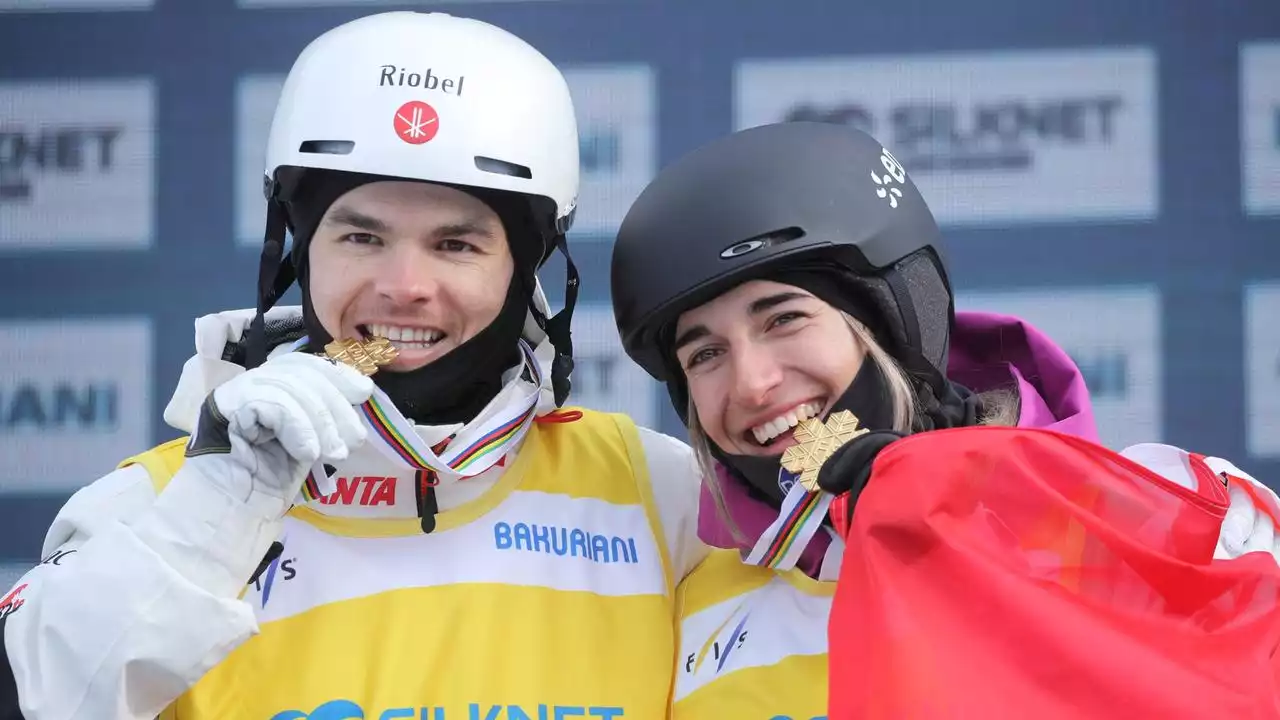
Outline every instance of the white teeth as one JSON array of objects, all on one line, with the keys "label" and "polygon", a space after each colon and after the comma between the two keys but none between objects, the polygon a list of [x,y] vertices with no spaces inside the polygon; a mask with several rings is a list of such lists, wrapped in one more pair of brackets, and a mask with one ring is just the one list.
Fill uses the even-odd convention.
[{"label": "white teeth", "polygon": [[443,338],[445,333],[437,330],[376,324],[370,324],[366,327],[370,335],[385,338],[395,344],[431,345]]},{"label": "white teeth", "polygon": [[777,437],[805,420],[815,416],[822,410],[822,403],[810,402],[797,407],[778,417],[752,428],[751,431],[757,442],[762,445]]}]

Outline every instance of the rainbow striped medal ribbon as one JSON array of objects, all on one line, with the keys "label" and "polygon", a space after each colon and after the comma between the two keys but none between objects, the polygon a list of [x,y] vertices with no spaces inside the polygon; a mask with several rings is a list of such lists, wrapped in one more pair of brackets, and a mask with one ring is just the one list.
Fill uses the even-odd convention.
[{"label": "rainbow striped medal ribbon", "polygon": [[[412,423],[401,414],[387,395],[379,388],[375,387],[371,397],[359,407],[363,422],[369,430],[368,441],[396,464],[418,471],[432,471],[441,485],[482,474],[506,455],[508,450],[520,442],[534,421],[542,382],[541,370],[530,346],[522,338],[519,342],[524,362],[521,372],[532,377],[532,386],[522,398],[479,423],[467,426],[449,440],[447,448],[438,455],[417,433]],[[336,491],[336,474],[331,477],[320,462],[312,468],[303,486],[298,502],[305,503],[327,496]],[[301,347],[307,343],[304,337],[296,346]]]},{"label": "rainbow striped medal ribbon", "polygon": [[783,501],[781,510],[777,518],[761,535],[750,552],[744,559],[744,563],[780,570],[788,570],[794,568],[811,539],[819,532],[834,496],[822,491],[810,492],[799,480],[799,475],[782,468],[779,474],[780,484],[785,487],[790,482],[790,488]]},{"label": "rainbow striped medal ribbon", "polygon": [[789,487],[778,518],[765,531],[745,559],[746,563],[781,570],[792,569],[815,534],[820,530],[835,496],[820,489],[818,479],[822,467],[840,448],[869,431],[860,427],[858,418],[846,409],[831,414],[827,421],[813,417],[798,424],[794,436],[797,444],[787,449],[780,459],[779,487]]}]

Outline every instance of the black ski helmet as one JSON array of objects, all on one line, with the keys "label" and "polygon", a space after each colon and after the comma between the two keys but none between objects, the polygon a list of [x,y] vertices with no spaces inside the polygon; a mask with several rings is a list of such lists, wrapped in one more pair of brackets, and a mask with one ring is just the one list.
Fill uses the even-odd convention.
[{"label": "black ski helmet", "polygon": [[901,165],[882,144],[864,132],[842,125],[814,122],[783,122],[739,131],[700,147],[663,169],[637,198],[620,225],[612,255],[611,288],[615,320],[625,352],[654,378],[666,384],[678,414],[687,424],[687,391],[683,376],[670,351],[678,316],[743,282],[799,266],[829,268],[842,275],[850,293],[857,293],[878,312],[886,350],[907,369],[926,413],[944,392],[949,336],[954,317],[953,298],[940,247],[940,231],[929,208]]}]

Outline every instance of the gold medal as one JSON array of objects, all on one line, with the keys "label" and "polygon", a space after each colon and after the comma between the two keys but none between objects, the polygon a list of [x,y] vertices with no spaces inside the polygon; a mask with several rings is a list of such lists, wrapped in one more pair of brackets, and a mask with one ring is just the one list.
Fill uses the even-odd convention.
[{"label": "gold medal", "polygon": [[870,431],[858,427],[858,418],[846,409],[832,414],[825,423],[816,418],[806,420],[798,424],[794,436],[798,443],[785,451],[781,460],[782,468],[799,475],[799,481],[803,488],[810,492],[819,491],[818,474],[824,463],[841,447],[853,439]]},{"label": "gold medal", "polygon": [[380,367],[393,361],[399,353],[386,338],[379,337],[368,341],[349,339],[335,340],[324,347],[326,357],[352,367],[366,376],[370,376],[377,372]]}]

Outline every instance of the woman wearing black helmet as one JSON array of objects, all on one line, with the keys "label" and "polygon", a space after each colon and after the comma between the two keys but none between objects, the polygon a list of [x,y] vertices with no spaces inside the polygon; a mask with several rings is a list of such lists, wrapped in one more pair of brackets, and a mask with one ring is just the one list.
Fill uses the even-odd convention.
[{"label": "woman wearing black helmet", "polygon": [[[699,534],[720,549],[681,585],[681,649],[675,698],[675,718],[731,717],[818,718],[827,714],[828,621],[848,523],[877,453],[896,439],[925,431],[988,425],[1046,429],[1092,442],[1098,439],[1083,378],[1065,353],[1037,330],[1013,317],[954,311],[952,293],[939,248],[939,230],[925,202],[894,156],[872,137],[847,127],[815,123],[785,123],[744,130],[701,147],[662,171],[637,199],[620,227],[612,258],[612,297],[621,340],[628,354],[666,387],[704,466],[705,482]],[[836,435],[860,435],[825,462],[798,441],[819,431],[808,419],[847,424]]]}]

